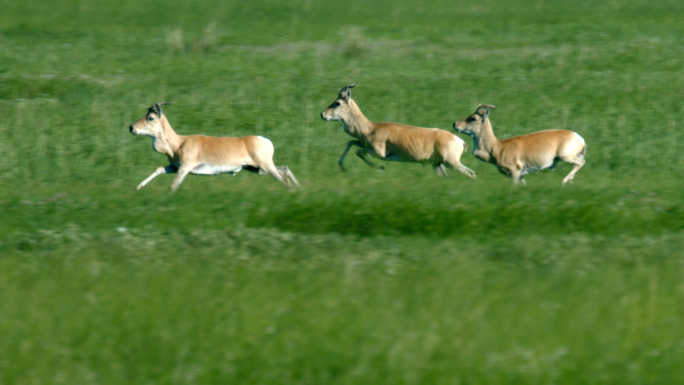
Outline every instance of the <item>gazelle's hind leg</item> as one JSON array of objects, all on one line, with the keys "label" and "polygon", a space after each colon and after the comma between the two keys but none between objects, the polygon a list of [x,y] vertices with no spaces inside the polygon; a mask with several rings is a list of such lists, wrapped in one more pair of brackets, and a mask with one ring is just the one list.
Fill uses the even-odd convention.
[{"label": "gazelle's hind leg", "polygon": [[465,143],[454,135],[454,141],[447,144],[447,146],[441,146],[439,150],[439,154],[443,160],[442,164],[448,168],[455,170],[464,175],[471,178],[476,179],[476,175],[474,171],[463,165],[460,161],[461,156],[466,148]]},{"label": "gazelle's hind leg", "polygon": [[[252,167],[258,167],[258,174],[261,175],[268,174],[280,182],[288,186],[292,185],[291,181],[288,179],[280,172],[285,170],[276,167],[273,160],[274,148],[271,141],[263,137],[259,136],[258,138],[261,142],[261,146],[258,147],[258,151],[254,151],[251,155],[256,164]],[[288,175],[286,171],[284,175]],[[296,184],[296,179],[294,179],[294,180]]]},{"label": "gazelle's hind leg", "polygon": [[585,163],[585,160],[581,158],[576,158],[574,159],[567,159],[569,160],[562,159],[566,162],[575,164],[574,165],[574,166],[570,173],[563,179],[562,184],[563,185],[564,185],[568,183],[572,183],[573,180],[575,175],[582,167]]},{"label": "gazelle's hind leg", "polygon": [[299,187],[300,185],[296,178],[289,168],[288,166],[276,166],[276,168],[281,175],[285,178],[292,182],[295,185]]},{"label": "gazelle's hind leg", "polygon": [[449,160],[449,161],[442,164],[449,168],[457,171],[462,174],[471,178],[475,179],[477,178],[475,172],[462,164],[458,161],[453,160]]},{"label": "gazelle's hind leg", "polygon": [[572,182],[576,173],[582,168],[585,163],[584,157],[586,150],[586,146],[584,146],[581,151],[577,154],[573,156],[559,156],[560,159],[565,162],[574,164],[574,166],[570,173],[563,179],[562,184],[563,185],[567,184]]},{"label": "gazelle's hind leg", "polygon": [[272,163],[268,164],[258,166],[260,167],[259,175],[268,174],[275,178],[275,179],[288,186],[292,186],[292,183],[282,175],[278,168]]},{"label": "gazelle's hind leg", "polygon": [[[278,174],[288,181],[299,187],[300,185],[294,175],[291,171],[288,166],[274,166],[278,172]],[[248,170],[249,171],[258,173],[258,175],[271,175],[271,173],[262,168],[257,168],[258,171],[254,171]],[[285,183],[289,185],[291,183]]]}]

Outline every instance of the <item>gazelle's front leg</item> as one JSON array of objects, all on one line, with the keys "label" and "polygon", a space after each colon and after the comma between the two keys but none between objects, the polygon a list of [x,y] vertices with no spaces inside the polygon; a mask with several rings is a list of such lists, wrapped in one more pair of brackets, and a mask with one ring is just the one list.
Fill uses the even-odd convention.
[{"label": "gazelle's front leg", "polygon": [[359,141],[357,140],[353,140],[348,142],[347,146],[340,159],[338,162],[339,167],[342,171],[346,171],[343,165],[344,158],[345,158],[348,152],[352,146],[357,146],[361,148],[364,148],[363,144]]},{"label": "gazelle's front leg", "polygon": [[442,163],[440,163],[436,165],[433,165],[434,169],[435,172],[437,176],[447,176],[447,172],[444,164]]},{"label": "gazelle's front leg", "polygon": [[179,170],[178,169],[175,165],[171,164],[165,167],[160,167],[155,170],[149,177],[144,180],[138,185],[136,189],[139,190],[142,188],[157,176],[161,174],[171,173],[175,173]]},{"label": "gazelle's front leg", "polygon": [[175,192],[183,181],[184,179],[196,165],[193,165],[189,166],[185,164],[182,164],[180,168],[177,171],[177,176],[175,177],[173,182],[170,188],[171,188],[171,192]]},{"label": "gazelle's front leg", "polygon": [[361,149],[356,152],[357,156],[363,160],[366,164],[379,170],[384,170],[384,166],[379,166],[374,163],[370,160],[371,155],[365,149]]},{"label": "gazelle's front leg", "polygon": [[522,174],[522,170],[521,170],[515,169],[517,170],[511,170],[511,174],[510,175],[512,180],[512,184],[515,186],[522,185],[522,186],[526,186],[526,182]]},{"label": "gazelle's front leg", "polygon": [[379,166],[372,162],[369,158],[375,157],[386,161],[389,160],[394,160],[391,155],[386,152],[386,148],[384,143],[376,143],[367,147],[364,147],[356,153],[358,157],[362,159],[365,163],[374,168],[378,170],[385,170],[384,166]]}]

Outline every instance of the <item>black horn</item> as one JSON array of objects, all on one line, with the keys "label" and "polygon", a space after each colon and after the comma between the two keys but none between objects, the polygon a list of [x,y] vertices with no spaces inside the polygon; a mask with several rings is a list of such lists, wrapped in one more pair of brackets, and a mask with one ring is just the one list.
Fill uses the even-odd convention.
[{"label": "black horn", "polygon": [[165,102],[160,102],[148,108],[149,111],[154,113],[161,117],[163,113],[160,106],[165,105],[169,105],[175,103],[173,102],[169,102],[163,101]]}]

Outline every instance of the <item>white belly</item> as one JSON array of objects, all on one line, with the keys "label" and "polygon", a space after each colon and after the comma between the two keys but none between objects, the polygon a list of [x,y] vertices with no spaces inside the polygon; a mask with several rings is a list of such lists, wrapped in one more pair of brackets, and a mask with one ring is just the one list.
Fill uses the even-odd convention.
[{"label": "white belly", "polygon": [[524,166],[522,171],[522,175],[526,175],[529,174],[545,169],[549,168],[554,164],[553,161],[549,163],[548,164],[535,166],[527,165]]},{"label": "white belly", "polygon": [[230,173],[235,174],[242,170],[242,165],[218,165],[206,164],[202,164],[195,167],[191,172],[191,174],[204,175],[214,175],[226,173]]}]

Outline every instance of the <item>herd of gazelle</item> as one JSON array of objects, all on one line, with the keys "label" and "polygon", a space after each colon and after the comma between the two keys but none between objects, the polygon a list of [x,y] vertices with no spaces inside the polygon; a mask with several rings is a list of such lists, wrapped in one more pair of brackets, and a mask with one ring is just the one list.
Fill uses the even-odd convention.
[{"label": "herd of gazelle", "polygon": [[[158,168],[137,186],[139,190],[157,176],[168,173],[177,173],[171,187],[171,191],[176,191],[188,174],[209,175],[228,173],[235,175],[242,170],[271,176],[288,186],[299,186],[297,179],[287,166],[276,166],[273,161],[274,147],[271,141],[261,136],[229,137],[217,137],[201,135],[177,135],[162,112],[161,106],[172,103],[162,102],[149,107],[146,115],[128,128],[131,134],[152,137],[154,150],[167,156],[170,165]],[[353,145],[360,148],[355,154],[371,167],[382,169],[371,161],[371,157],[387,161],[413,162],[425,165],[430,164],[438,175],[446,175],[447,168],[457,171],[471,178],[476,178],[475,172],[460,163],[460,158],[467,147],[465,142],[455,135],[441,129],[409,126],[396,123],[376,123],[367,119],[351,97],[351,89],[356,85],[350,85],[341,89],[336,100],[320,114],[325,121],[341,121],[345,132],[356,139],[349,141],[338,163],[342,171],[345,157]],[[573,170],[563,179],[562,184],[571,183],[576,173],[585,163],[586,143],[579,134],[566,130],[546,130],[499,140],[495,137],[488,112],[496,106],[480,105],[472,115],[453,124],[454,131],[473,137],[473,154],[476,158],[496,165],[499,171],[510,178],[514,185],[520,184],[525,185],[524,175],[548,168],[553,170],[559,160],[574,164]]]}]

